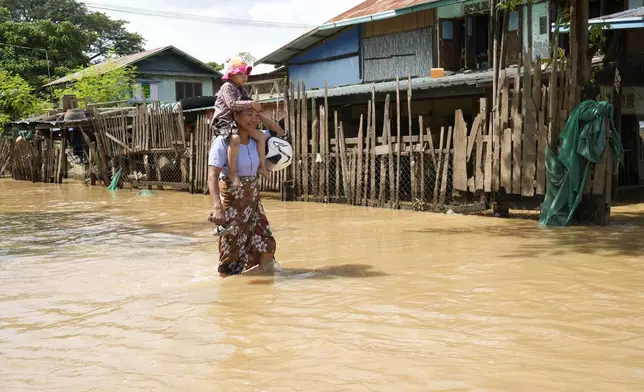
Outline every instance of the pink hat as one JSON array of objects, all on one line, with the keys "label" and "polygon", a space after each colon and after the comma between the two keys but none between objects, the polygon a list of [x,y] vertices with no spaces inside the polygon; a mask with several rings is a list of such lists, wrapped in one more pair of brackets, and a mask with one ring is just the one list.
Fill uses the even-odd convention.
[{"label": "pink hat", "polygon": [[253,68],[252,65],[249,65],[240,58],[238,56],[233,58],[227,58],[224,67],[222,80],[227,80],[231,77],[229,76],[235,74],[241,74],[239,73],[250,75]]}]

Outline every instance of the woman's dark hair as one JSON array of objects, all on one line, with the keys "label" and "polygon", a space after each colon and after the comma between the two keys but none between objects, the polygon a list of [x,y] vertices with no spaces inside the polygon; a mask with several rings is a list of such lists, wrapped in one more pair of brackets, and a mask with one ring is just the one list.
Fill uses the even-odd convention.
[{"label": "woman's dark hair", "polygon": [[583,86],[581,93],[581,97],[582,101],[585,100],[596,100],[597,98],[600,94],[600,89],[596,82],[591,80],[588,80]]}]

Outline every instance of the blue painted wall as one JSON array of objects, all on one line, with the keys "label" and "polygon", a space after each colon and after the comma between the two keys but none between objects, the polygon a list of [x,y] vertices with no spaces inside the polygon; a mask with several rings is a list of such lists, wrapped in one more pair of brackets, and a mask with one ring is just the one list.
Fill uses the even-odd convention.
[{"label": "blue painted wall", "polygon": [[334,87],[352,84],[359,84],[361,81],[359,72],[360,66],[360,60],[359,56],[346,58],[332,61],[327,61],[302,65],[291,65],[289,68],[289,77],[296,85],[298,81],[304,81],[306,89],[317,88],[323,88],[326,79],[329,87]]},{"label": "blue painted wall", "polygon": [[[352,84],[357,84],[361,82],[360,73],[360,26],[354,26],[291,59],[288,67],[289,79],[295,83],[299,81],[304,82],[306,88],[323,88],[325,79],[330,87]],[[336,57],[347,56],[340,58]]]}]

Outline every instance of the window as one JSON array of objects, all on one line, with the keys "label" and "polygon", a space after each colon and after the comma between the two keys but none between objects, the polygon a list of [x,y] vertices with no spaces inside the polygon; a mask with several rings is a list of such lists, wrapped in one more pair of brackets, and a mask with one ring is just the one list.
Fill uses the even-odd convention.
[{"label": "window", "polygon": [[514,31],[518,30],[519,26],[519,16],[518,11],[515,10],[510,13],[509,20],[508,31]]},{"label": "window", "polygon": [[451,20],[443,20],[441,21],[442,31],[442,35],[441,39],[446,40],[452,40],[453,38],[454,22]]},{"label": "window", "polygon": [[179,101],[185,98],[197,97],[202,96],[202,82],[175,82],[176,92],[176,100]]},{"label": "window", "polygon": [[548,27],[548,16],[546,15],[544,15],[539,18],[539,34],[542,35],[548,34],[549,30]]}]

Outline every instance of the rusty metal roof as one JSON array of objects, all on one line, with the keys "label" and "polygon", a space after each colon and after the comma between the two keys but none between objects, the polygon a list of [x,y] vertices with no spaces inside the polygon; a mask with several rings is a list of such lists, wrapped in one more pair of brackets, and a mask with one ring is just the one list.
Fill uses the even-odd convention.
[{"label": "rusty metal roof", "polygon": [[348,10],[328,21],[327,23],[339,22],[340,21],[367,16],[387,11],[392,11],[413,6],[440,1],[438,0],[365,0],[364,2]]}]

